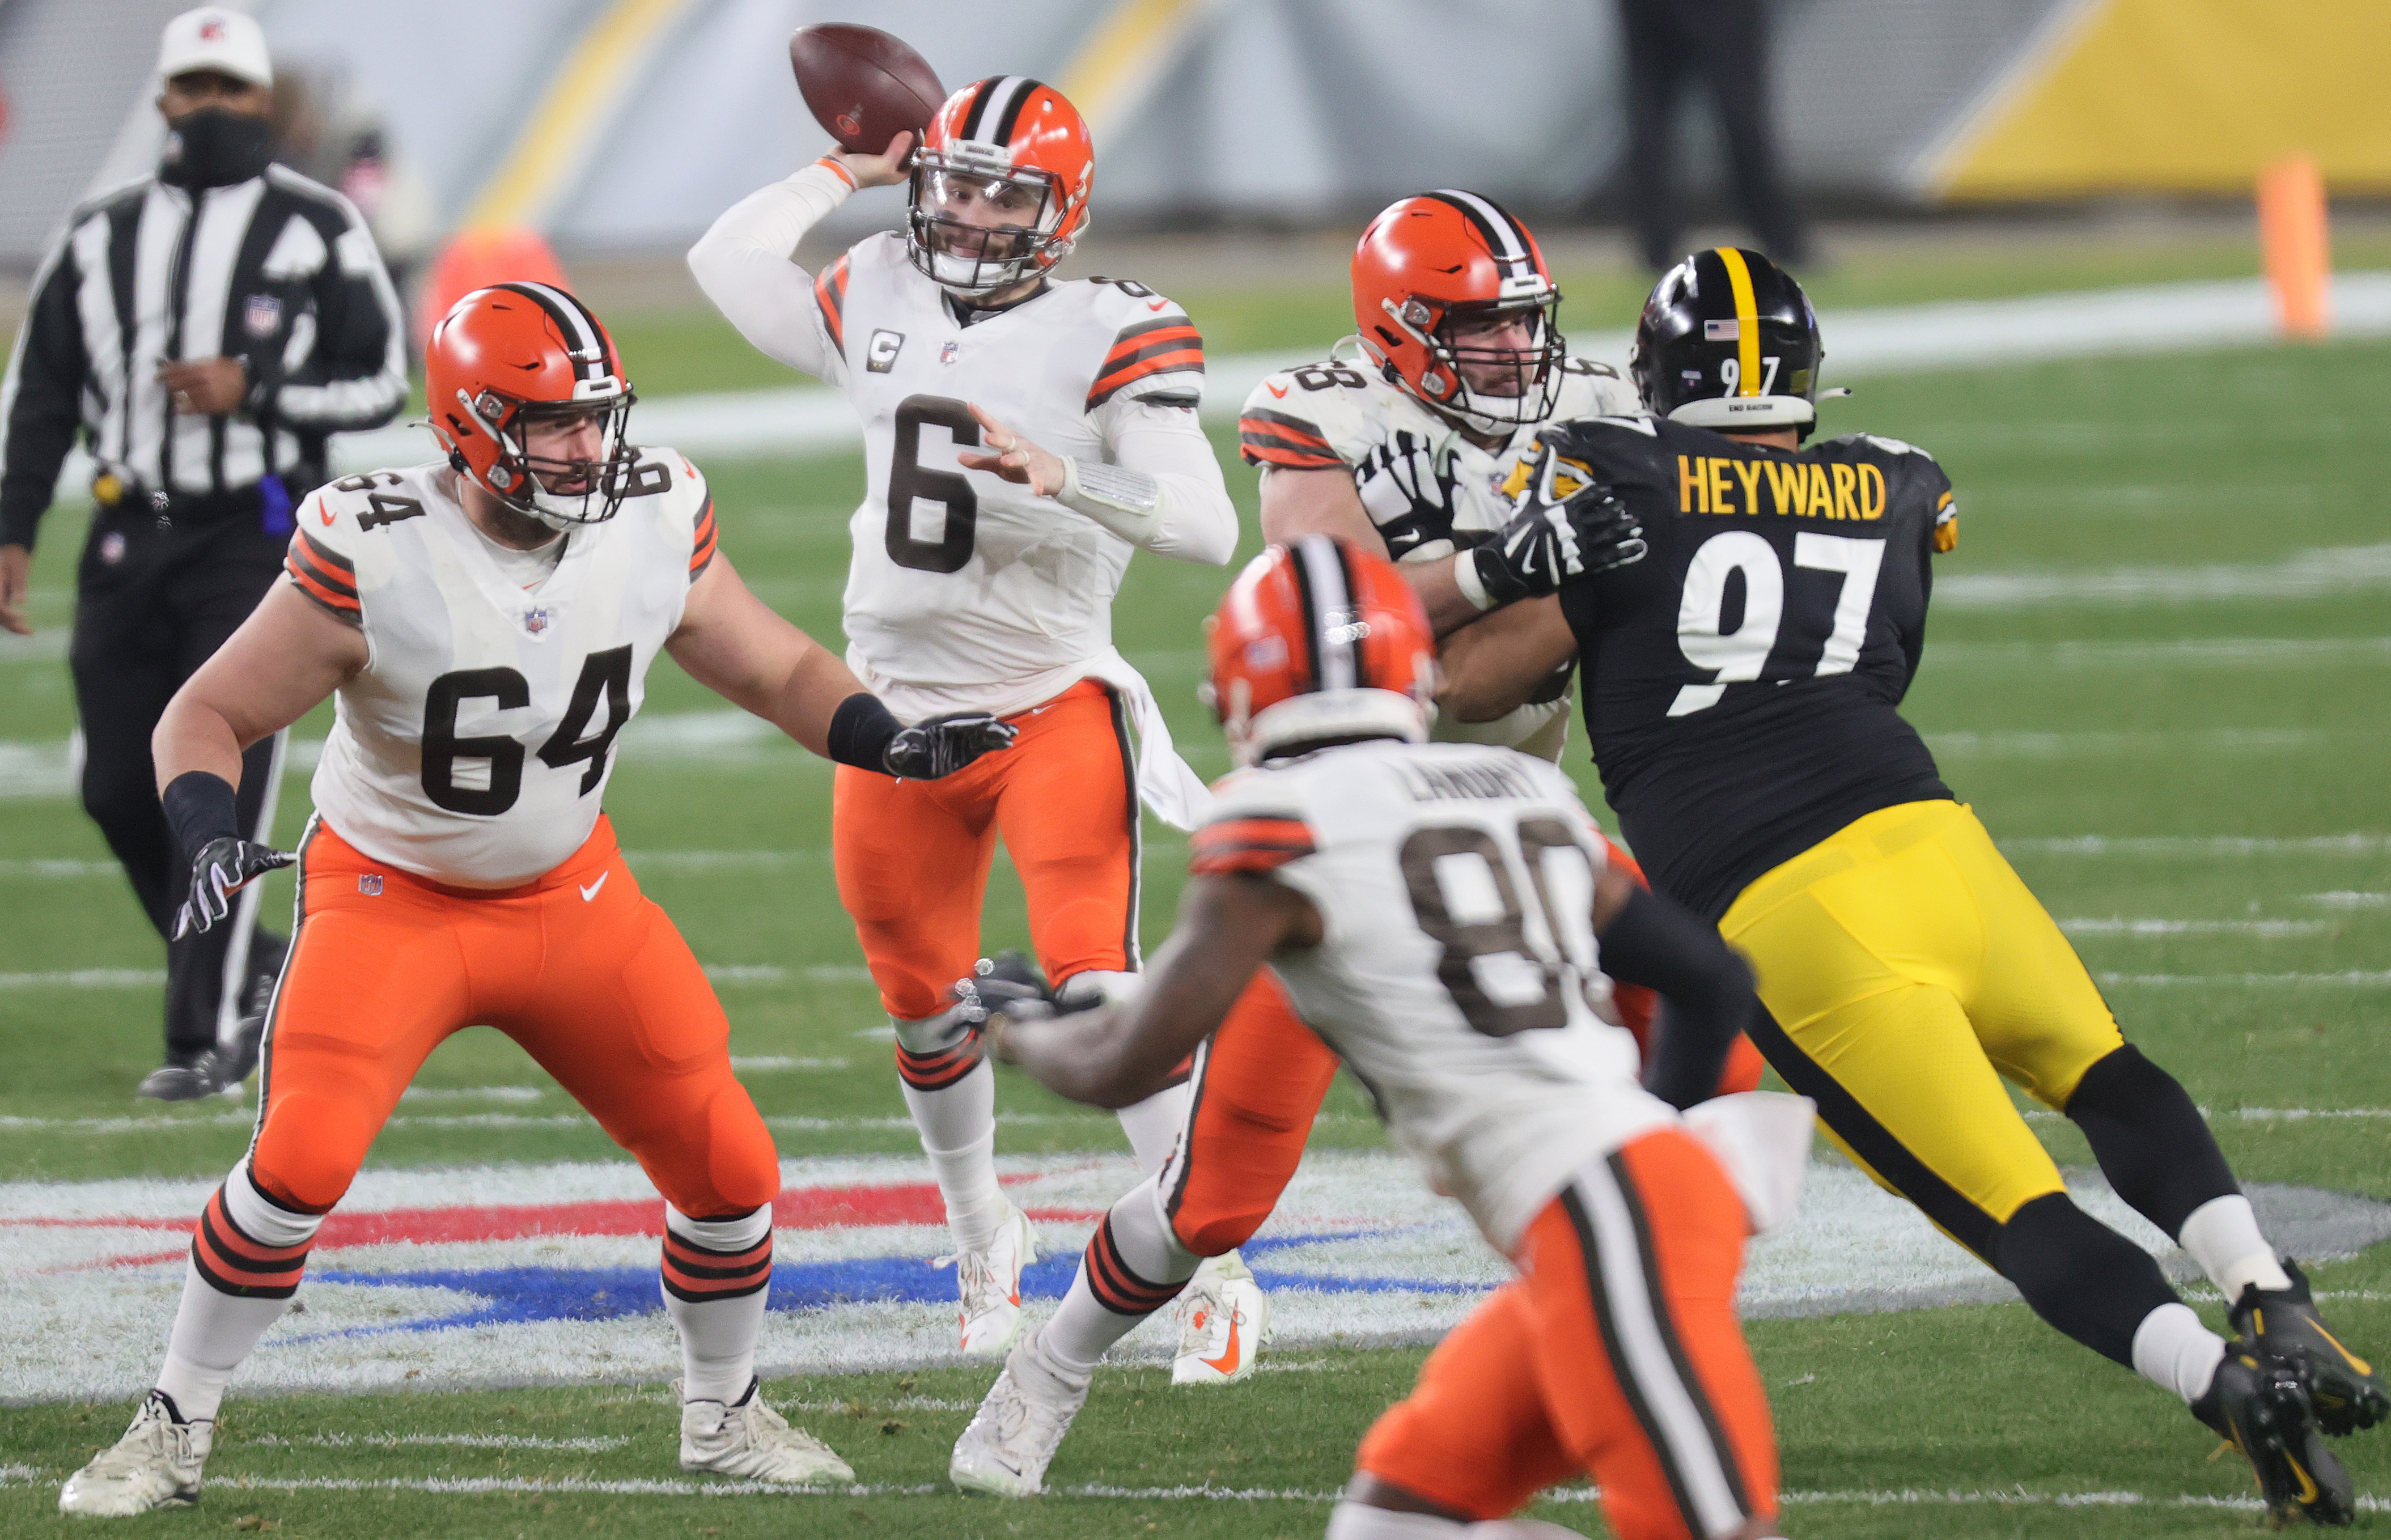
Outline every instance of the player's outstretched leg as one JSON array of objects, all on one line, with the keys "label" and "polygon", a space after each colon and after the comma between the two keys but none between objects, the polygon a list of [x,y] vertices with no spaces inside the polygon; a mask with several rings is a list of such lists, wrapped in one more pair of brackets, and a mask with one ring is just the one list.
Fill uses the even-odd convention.
[{"label": "player's outstretched leg", "polygon": [[765,1205],[744,1214],[711,1220],[692,1219],[667,1204],[661,1275],[665,1306],[682,1341],[685,1372],[676,1385],[682,1401],[679,1461],[682,1469],[778,1482],[852,1482],[853,1471],[834,1452],[810,1434],[792,1428],[763,1401],[754,1367],[772,1266],[771,1209]]},{"label": "player's outstretched leg", "polygon": [[1161,1211],[1155,1178],[1149,1177],[1115,1204],[1092,1236],[1057,1315],[1014,1349],[1002,1374],[953,1448],[949,1477],[961,1488],[1008,1496],[1029,1496],[1042,1491],[1045,1471],[1086,1396],[1096,1362],[1112,1344],[1178,1295],[1201,1261],[1178,1243]]},{"label": "player's outstretched leg", "polygon": [[[990,1357],[1003,1354],[1020,1330],[1020,1275],[1038,1255],[1037,1236],[1027,1217],[1004,1197],[994,1164],[994,1075],[985,1060],[956,1061],[968,1054],[966,1029],[949,1013],[926,1021],[898,1022],[898,1069],[905,1096],[944,1202],[957,1250],[937,1262],[957,1268],[960,1346],[966,1355]],[[923,1053],[915,1045],[941,1045]]]},{"label": "player's outstretched leg", "polygon": [[2270,1247],[2204,1119],[2189,1095],[2172,1076],[2127,1044],[2105,1055],[2087,1069],[2066,1105],[2117,1194],[2178,1242],[2231,1303],[2231,1324],[2242,1339],[2297,1370],[2312,1399],[2318,1422],[2327,1434],[2341,1435],[2375,1425],[2391,1413],[2391,1397],[2372,1366],[2323,1323],[2300,1270]]},{"label": "player's outstretched leg", "polygon": [[246,1157],[206,1205],[196,1230],[182,1298],[156,1388],[145,1398],[124,1437],[69,1478],[59,1495],[62,1514],[118,1518],[197,1501],[223,1391],[232,1374],[295,1294],[321,1215],[296,1211],[267,1196],[252,1178]]}]

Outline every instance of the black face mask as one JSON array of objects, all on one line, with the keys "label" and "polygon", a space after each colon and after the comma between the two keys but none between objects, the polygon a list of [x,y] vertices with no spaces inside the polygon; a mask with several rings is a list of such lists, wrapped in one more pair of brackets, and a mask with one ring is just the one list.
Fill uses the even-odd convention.
[{"label": "black face mask", "polygon": [[169,123],[170,130],[160,172],[161,179],[193,189],[231,185],[260,175],[271,160],[272,126],[266,118],[238,114],[220,107],[199,109]]}]

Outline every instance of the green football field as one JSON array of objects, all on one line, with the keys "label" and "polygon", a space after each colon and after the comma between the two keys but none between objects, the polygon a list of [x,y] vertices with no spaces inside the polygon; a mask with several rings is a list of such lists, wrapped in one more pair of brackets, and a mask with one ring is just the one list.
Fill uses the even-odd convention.
[{"label": "green football field", "polygon": [[[1941,563],[1927,660],[1909,706],[1945,768],[2079,944],[2133,1038],[2188,1083],[2243,1177],[2391,1199],[2391,792],[2379,770],[2391,744],[2391,536],[2378,464],[2391,343],[2148,356],[1902,378],[1828,408],[1829,432],[1865,426],[1933,449],[1960,488],[1961,545]],[[274,1530],[296,1535],[683,1534],[1030,1536],[1317,1534],[1361,1431],[1407,1384],[1423,1349],[1293,1350],[1244,1387],[1189,1392],[1152,1367],[1106,1372],[1050,1476],[1055,1495],[1017,1506],[960,1498],[942,1483],[947,1451],[990,1374],[953,1368],[770,1381],[767,1393],[849,1456],[864,1487],[857,1495],[704,1495],[675,1468],[671,1407],[656,1384],[399,1394],[242,1396],[236,1381],[200,1508],[141,1521],[155,1531]],[[2020,1305],[1755,1323],[1751,1333],[1777,1412],[1793,1536],[2169,1536],[2243,1534],[2257,1524],[2246,1471],[2165,1395],[2041,1328]],[[878,1017],[829,874],[827,769],[785,743],[626,740],[607,804],[638,874],[720,977],[739,1055],[782,1063],[747,1077],[788,1158],[913,1151]],[[71,800],[36,791],[0,798],[1,1182],[216,1176],[239,1156],[248,1132],[232,1104],[136,1105],[129,1089],[156,1060],[156,945]],[[836,637],[847,518],[864,481],[858,458],[710,464],[726,550],[763,597],[820,637]],[[1226,575],[1141,557],[1117,611],[1118,642],[1154,683],[1196,768],[1218,774],[1226,758],[1196,701],[1197,626]],[[560,1094],[514,1092],[510,1120],[402,1116],[374,1148],[375,1170],[618,1158]],[[0,1407],[0,1529],[52,1533],[56,1482],[122,1430],[126,1404]],[[35,615],[54,640],[0,649],[0,735],[19,747],[65,740],[73,719],[59,647],[76,529],[62,507],[45,538]],[[1070,1107],[1007,1073],[999,1089],[1002,1153],[1125,1148],[1111,1117]],[[2391,1247],[2316,1270],[2327,1310],[2359,1347],[2391,1352]],[[539,1086],[538,1071],[503,1038],[476,1028],[434,1055],[420,1082],[436,1090]],[[1147,942],[1167,932],[1184,839],[1150,825]],[[1341,1082],[1313,1138],[1320,1146],[1382,1147],[1364,1100]],[[2391,1498],[2391,1430],[2340,1443],[2362,1493]],[[653,675],[647,710],[660,718],[721,708],[667,664]],[[1018,891],[999,863],[985,944],[1027,945]],[[1596,1508],[1567,1493],[1540,1514],[1598,1534]],[[304,778],[290,779],[278,826],[287,841],[304,820]],[[2089,1163],[2071,1129],[2034,1124],[2064,1165]],[[1253,479],[1231,465],[1252,550]],[[1598,801],[1581,744],[1570,765]]]}]

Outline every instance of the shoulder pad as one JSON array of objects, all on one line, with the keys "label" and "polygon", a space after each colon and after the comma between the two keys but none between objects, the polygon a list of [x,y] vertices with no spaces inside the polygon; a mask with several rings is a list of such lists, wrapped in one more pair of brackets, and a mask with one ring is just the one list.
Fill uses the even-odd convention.
[{"label": "shoulder pad", "polygon": [[1241,456],[1249,463],[1320,470],[1356,463],[1386,434],[1385,412],[1373,382],[1354,363],[1332,358],[1268,375],[1248,396],[1240,416]]},{"label": "shoulder pad", "polygon": [[1610,366],[1571,355],[1563,361],[1563,378],[1554,414],[1556,418],[1628,416],[1643,409],[1635,389]]},{"label": "shoulder pad", "polygon": [[1931,453],[1904,441],[1872,434],[1855,432],[1840,435],[1827,442],[1838,445],[1867,446],[1887,454],[1916,456],[1932,461],[1934,458]]},{"label": "shoulder pad", "polygon": [[435,463],[399,470],[380,470],[343,476],[321,487],[304,502],[295,522],[326,540],[355,540],[425,514],[425,475],[440,467]]}]

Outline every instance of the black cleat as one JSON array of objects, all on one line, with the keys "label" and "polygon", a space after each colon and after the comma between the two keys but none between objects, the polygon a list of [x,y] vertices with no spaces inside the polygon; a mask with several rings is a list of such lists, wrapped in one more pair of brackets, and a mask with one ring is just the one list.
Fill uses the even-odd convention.
[{"label": "black cleat", "polygon": [[2281,1262],[2292,1282],[2289,1288],[2269,1290],[2249,1285],[2229,1309],[2230,1325],[2243,1339],[2297,1369],[2310,1398],[2319,1425],[2328,1435],[2340,1436],[2378,1424],[2391,1414],[2391,1395],[2368,1362],[2348,1349],[2326,1327],[2313,1302],[2308,1282],[2296,1263],[2286,1258]]},{"label": "black cleat", "polygon": [[2353,1522],[2356,1495],[2350,1478],[2323,1443],[2308,1397],[2296,1372],[2289,1365],[2257,1355],[2247,1342],[2230,1343],[2208,1391],[2191,1405],[2193,1415],[2250,1461],[2272,1525],[2281,1528],[2303,1519],[2317,1525],[2342,1526]]},{"label": "black cleat", "polygon": [[195,1100],[214,1094],[219,1088],[213,1067],[213,1052],[210,1051],[187,1065],[170,1062],[152,1071],[143,1079],[136,1089],[136,1095],[169,1102]]}]

